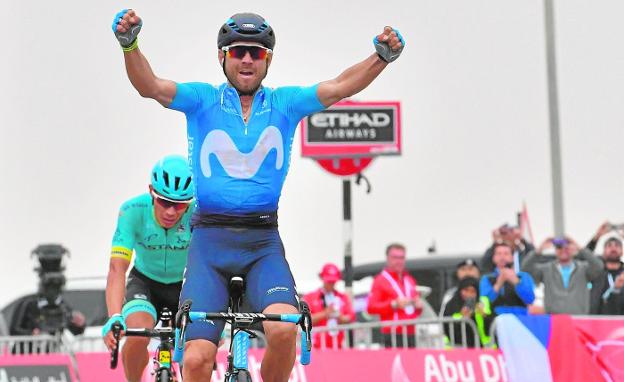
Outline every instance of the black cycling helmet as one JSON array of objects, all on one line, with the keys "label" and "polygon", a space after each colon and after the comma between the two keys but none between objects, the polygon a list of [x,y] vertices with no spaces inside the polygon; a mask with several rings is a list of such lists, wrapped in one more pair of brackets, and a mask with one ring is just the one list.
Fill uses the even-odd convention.
[{"label": "black cycling helmet", "polygon": [[234,15],[220,28],[217,41],[218,48],[220,49],[237,41],[249,41],[259,43],[269,49],[273,49],[275,44],[275,36],[273,30],[262,16],[252,13],[239,13]]}]

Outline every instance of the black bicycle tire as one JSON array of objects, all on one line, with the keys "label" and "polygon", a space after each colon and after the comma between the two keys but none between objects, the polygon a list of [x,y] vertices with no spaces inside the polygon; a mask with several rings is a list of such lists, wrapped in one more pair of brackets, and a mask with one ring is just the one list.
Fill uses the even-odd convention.
[{"label": "black bicycle tire", "polygon": [[231,382],[252,382],[251,374],[247,370],[243,369],[239,369],[237,373],[238,374],[233,375],[230,379]]},{"label": "black bicycle tire", "polygon": [[172,382],[173,380],[169,369],[163,368],[163,370],[162,368],[158,374],[157,372],[156,382]]}]

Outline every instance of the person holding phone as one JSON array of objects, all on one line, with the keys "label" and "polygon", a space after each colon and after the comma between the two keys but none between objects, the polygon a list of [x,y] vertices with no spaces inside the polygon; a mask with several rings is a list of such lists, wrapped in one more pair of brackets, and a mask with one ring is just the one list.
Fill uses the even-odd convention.
[{"label": "person holding phone", "polygon": [[493,261],[496,267],[493,272],[485,275],[481,278],[480,285],[480,296],[486,298],[496,315],[506,313],[523,314],[527,314],[527,305],[531,304],[535,299],[533,278],[526,272],[516,272],[513,261],[513,254],[511,246],[506,243],[497,243],[493,249]]},{"label": "person holding phone", "polygon": [[[446,305],[441,315],[458,319],[464,318],[473,320],[477,328],[481,346],[487,345],[490,341],[488,334],[490,325],[492,320],[492,313],[487,298],[479,298],[479,279],[472,277],[467,277],[460,280],[456,291],[452,298]],[[461,325],[459,324],[445,325],[445,339],[447,344],[451,346],[466,346],[471,348],[476,346],[474,337],[468,328],[465,345],[462,340],[461,331]]]},{"label": "person holding phone", "polygon": [[485,252],[481,260],[481,269],[483,273],[493,272],[495,267],[493,260],[494,247],[500,243],[506,243],[511,247],[512,251],[514,268],[516,272],[520,271],[520,264],[528,254],[530,251],[534,250],[533,244],[524,239],[521,232],[520,227],[510,225],[506,223],[493,230],[492,235],[492,244]]},{"label": "person holding phone", "polygon": [[[536,251],[532,251],[522,263],[522,268],[531,274],[537,283],[544,283],[544,306],[546,313],[573,314],[590,314],[590,290],[587,285],[600,276],[603,268],[603,262],[587,248],[580,249],[579,245],[571,238],[567,236],[546,238]],[[544,251],[554,246],[556,259],[552,261],[544,262],[539,260]]]}]

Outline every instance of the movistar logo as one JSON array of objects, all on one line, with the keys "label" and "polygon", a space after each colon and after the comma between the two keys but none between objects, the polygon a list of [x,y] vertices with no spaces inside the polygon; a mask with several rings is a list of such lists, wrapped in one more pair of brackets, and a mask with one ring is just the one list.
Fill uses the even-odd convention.
[{"label": "movistar logo", "polygon": [[275,149],[277,153],[275,166],[276,170],[280,170],[283,166],[284,160],[284,155],[283,140],[281,132],[274,126],[269,126],[262,133],[252,151],[248,153],[241,153],[229,135],[224,130],[214,130],[207,134],[203,142],[200,153],[200,167],[202,172],[205,177],[211,177],[211,171],[209,159],[210,154],[214,154],[229,176],[234,178],[243,179],[248,179],[253,177],[258,171],[264,160],[271,150]]},{"label": "movistar logo", "polygon": [[289,290],[289,288],[280,286],[276,286],[278,287],[274,287],[268,290],[266,293],[268,295],[278,292],[288,292]]}]

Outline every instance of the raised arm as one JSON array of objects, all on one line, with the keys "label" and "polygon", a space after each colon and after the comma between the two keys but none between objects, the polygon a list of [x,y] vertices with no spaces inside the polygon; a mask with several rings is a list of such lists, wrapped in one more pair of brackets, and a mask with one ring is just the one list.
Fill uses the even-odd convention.
[{"label": "raised arm", "polygon": [[604,268],[604,264],[592,251],[587,248],[582,248],[577,255],[577,259],[585,261],[588,263],[587,272],[586,276],[591,282],[601,275]]},{"label": "raised arm", "polygon": [[155,75],[145,56],[141,53],[138,47],[138,35],[142,26],[142,20],[136,15],[135,11],[130,9],[121,11],[116,15],[112,25],[112,29],[120,44],[124,53],[125,64],[128,77],[132,84],[142,97],[151,98],[157,101],[165,107],[170,105],[176,93],[176,83],[172,81],[159,78]]},{"label": "raised arm", "polygon": [[364,89],[384,70],[388,63],[396,60],[402,51],[405,43],[400,33],[392,28],[387,26],[381,34],[375,37],[373,41],[375,45],[377,52],[360,62],[347,69],[334,79],[322,82],[318,86],[317,94],[320,101],[326,108],[337,102],[358,93]]}]

